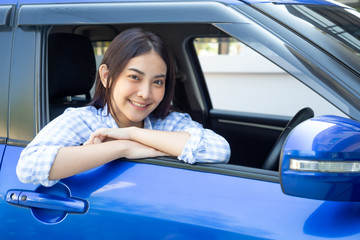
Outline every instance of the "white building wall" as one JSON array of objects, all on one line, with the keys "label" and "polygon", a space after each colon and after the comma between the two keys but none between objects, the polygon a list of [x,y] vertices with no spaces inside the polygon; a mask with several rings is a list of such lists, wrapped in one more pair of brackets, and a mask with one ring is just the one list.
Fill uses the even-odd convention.
[{"label": "white building wall", "polygon": [[206,80],[214,108],[219,109],[271,114],[288,116],[292,116],[303,107],[311,107],[314,111],[316,115],[321,115],[330,114],[344,116],[345,115],[317,94],[300,82],[266,59],[245,47],[239,55],[234,56],[228,55],[206,56],[199,56],[201,64]]}]

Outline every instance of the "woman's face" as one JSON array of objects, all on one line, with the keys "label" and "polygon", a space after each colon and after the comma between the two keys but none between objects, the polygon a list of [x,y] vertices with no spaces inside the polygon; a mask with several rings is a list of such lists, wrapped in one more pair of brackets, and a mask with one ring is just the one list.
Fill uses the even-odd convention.
[{"label": "woman's face", "polygon": [[[162,58],[154,51],[132,58],[128,63],[115,81],[112,93],[112,114],[116,116],[115,118],[119,127],[137,126],[142,127],[144,119],[159,105],[163,98],[165,93],[165,83],[167,68],[166,64]],[[106,73],[107,69],[105,64],[99,67],[101,73]],[[102,79],[103,84],[106,83]],[[105,72],[103,71],[105,65]]]}]

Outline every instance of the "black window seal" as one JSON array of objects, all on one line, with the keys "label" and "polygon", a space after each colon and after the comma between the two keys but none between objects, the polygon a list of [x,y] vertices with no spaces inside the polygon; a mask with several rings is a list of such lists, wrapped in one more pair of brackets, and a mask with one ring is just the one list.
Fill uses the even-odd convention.
[{"label": "black window seal", "polygon": [[174,157],[158,157],[156,158],[147,158],[134,160],[130,160],[126,159],[126,161],[157,165],[177,168],[210,173],[225,175],[244,178],[276,183],[280,183],[279,172],[275,171],[261,169],[248,167],[244,166],[230,164],[214,163],[204,163],[188,164],[182,161],[178,160]]}]

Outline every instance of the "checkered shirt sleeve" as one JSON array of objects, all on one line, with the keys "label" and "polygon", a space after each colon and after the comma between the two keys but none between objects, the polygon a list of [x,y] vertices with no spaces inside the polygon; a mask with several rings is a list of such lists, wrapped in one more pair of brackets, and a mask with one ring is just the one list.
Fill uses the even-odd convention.
[{"label": "checkered shirt sleeve", "polygon": [[196,122],[191,119],[190,115],[184,113],[172,112],[168,117],[163,120],[158,120],[153,123],[153,128],[157,130],[170,131],[184,132],[188,132],[191,136],[185,146],[182,153],[178,158],[178,159],[190,164],[193,164],[197,162],[206,163],[228,163],[230,156],[230,147],[227,141],[223,137],[208,129],[204,129],[202,125]]},{"label": "checkered shirt sleeve", "polygon": [[[27,147],[22,151],[16,170],[19,180],[25,183],[41,184],[44,186],[51,186],[58,182],[57,180],[51,181],[48,178],[51,167],[58,151],[61,147],[72,146],[78,146],[85,142],[89,137],[92,131],[100,126],[96,120],[92,122],[93,116],[86,111],[81,110],[77,111],[73,109],[68,109],[67,111],[52,121],[42,129]],[[87,122],[83,120],[86,118]]]}]

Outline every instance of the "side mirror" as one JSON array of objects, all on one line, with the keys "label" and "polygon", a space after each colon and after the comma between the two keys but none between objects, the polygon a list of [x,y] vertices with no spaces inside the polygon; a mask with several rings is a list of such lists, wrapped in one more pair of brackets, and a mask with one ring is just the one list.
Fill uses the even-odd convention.
[{"label": "side mirror", "polygon": [[335,201],[343,201],[360,202],[360,122],[340,117],[332,116],[322,116],[310,119],[296,126],[290,134],[284,144],[280,159],[280,178],[282,190],[285,194],[306,198]]}]

